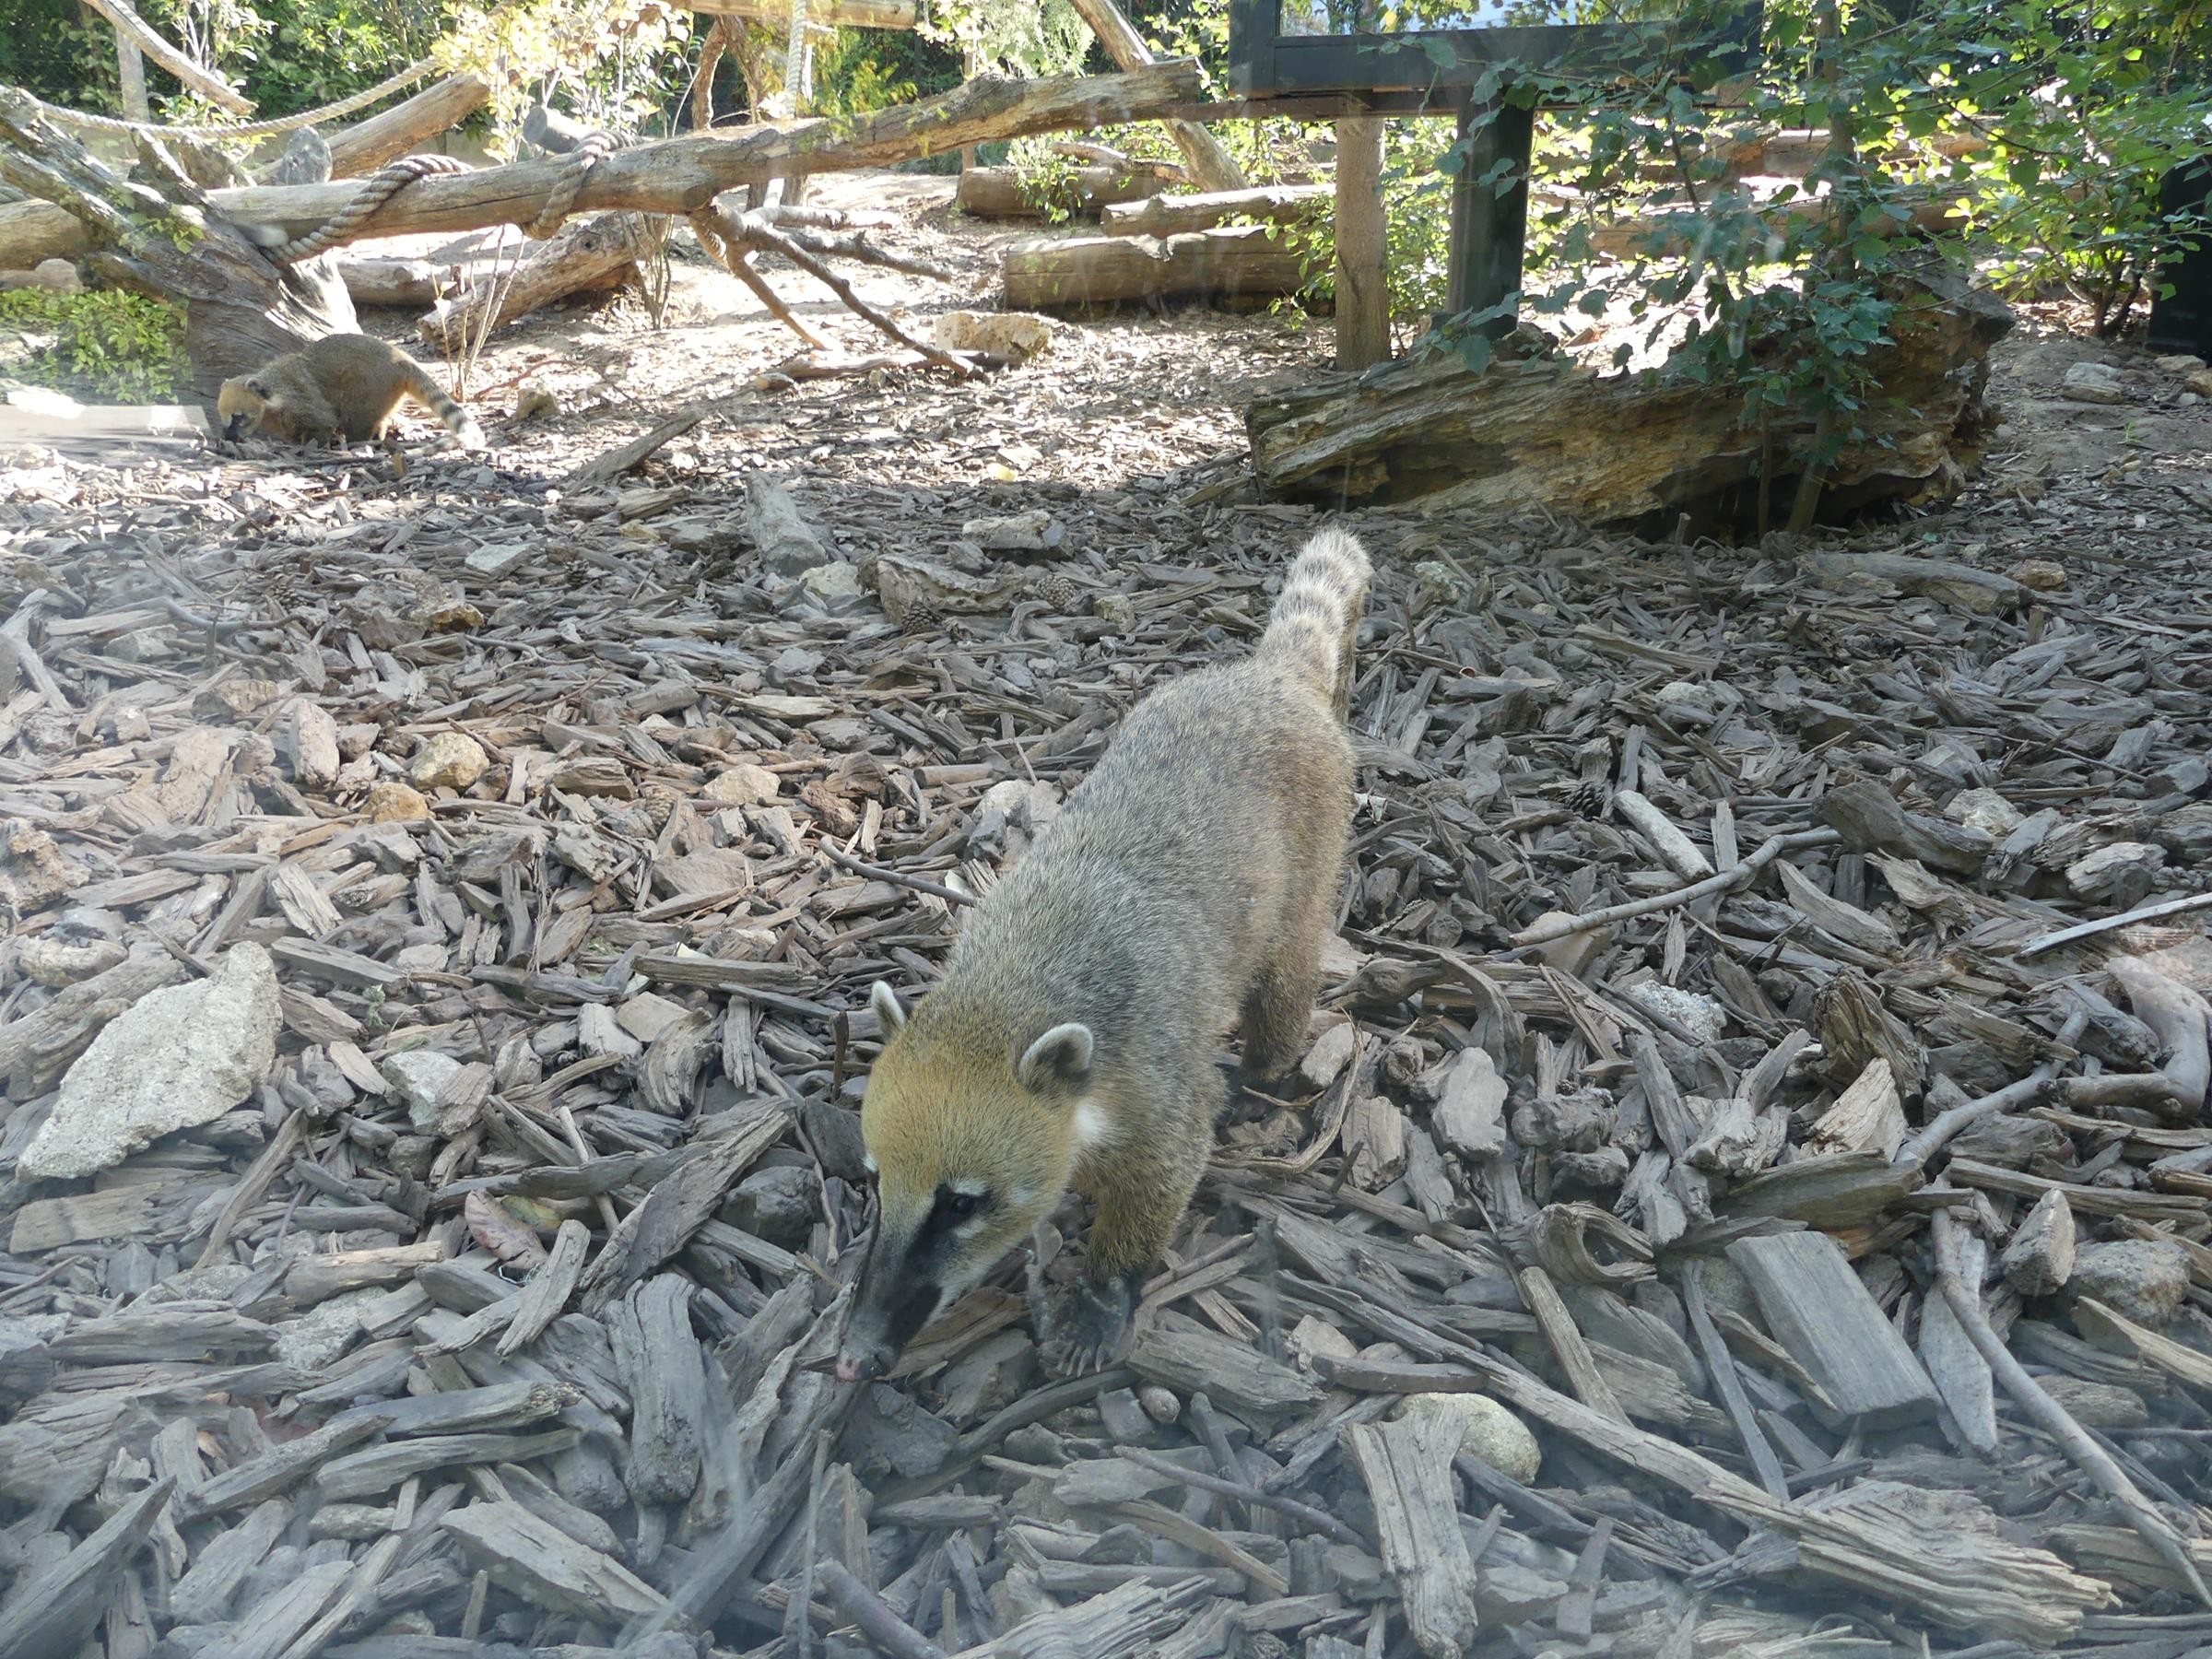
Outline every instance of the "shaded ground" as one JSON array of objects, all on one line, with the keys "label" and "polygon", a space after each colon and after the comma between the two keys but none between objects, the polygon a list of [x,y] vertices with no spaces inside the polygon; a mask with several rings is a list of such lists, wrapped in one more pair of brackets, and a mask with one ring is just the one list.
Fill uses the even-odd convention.
[{"label": "shaded ground", "polygon": [[[11,467],[0,500],[0,865],[15,908],[0,962],[0,1652],[347,1654],[365,1659],[604,1647],[668,1591],[731,1653],[853,1652],[830,1559],[944,1650],[1031,1655],[1483,1653],[2190,1653],[2212,1623],[1939,1313],[1925,1177],[1951,1183],[1975,1306],[2181,1532],[2198,1530],[2212,1335],[2203,1107],[2139,987],[2212,985],[2197,916],[2029,952],[2050,931],[2195,888],[2206,851],[2212,414],[2148,360],[2030,326],[1999,352],[1995,391],[2016,419],[1965,501],[1800,548],[1650,547],[1549,523],[1358,514],[1380,566],[1354,715],[1365,759],[1355,865],[1312,1057],[1282,1100],[1245,1100],[1124,1369],[1047,1387],[1010,1265],[912,1353],[896,1385],[853,1391],[822,1375],[868,1211],[853,1124],[877,977],[925,994],[957,920],[931,886],[987,892],[1149,684],[1248,642],[1311,513],[1232,500],[1243,401],[1324,361],[1327,334],[1267,315],[1134,315],[1067,329],[1036,364],[962,387],[916,373],[747,391],[792,345],[735,285],[689,266],[668,330],[606,310],[537,319],[492,347],[474,382],[500,453],[422,459],[402,482],[367,457]],[[151,986],[251,972],[257,946],[275,967],[276,1058],[237,1107],[88,1178],[30,1180],[20,1166],[92,1035]],[[860,575],[935,560],[942,591],[895,623],[868,597],[827,609],[762,565],[745,515],[747,469],[777,474]],[[1535,1432],[1533,1481],[1377,1424],[1441,1377],[1476,1377]],[[1911,1130],[2050,1061],[2151,1082],[2052,1094],[1892,1171]],[[872,276],[865,290],[921,313],[988,299],[990,241],[932,208],[889,241],[962,270],[966,291]],[[1742,888],[1516,949],[1537,918],[1659,898],[1783,835],[1799,838]],[[1810,1221],[1853,1260],[1838,1289],[1797,1318],[1761,1273],[1759,1241]],[[617,485],[571,484],[571,470],[704,394],[715,412]],[[2050,586],[1889,585],[1850,562],[1868,551],[1954,560]],[[975,522],[1040,509],[1065,533],[1047,553],[983,552]],[[2125,366],[2130,404],[2059,401],[2065,364],[2089,353]],[[1883,1354],[1902,1391],[1881,1404],[1818,1334]],[[2071,1048],[2052,1041],[2082,988],[2114,1003]],[[52,1584],[83,1586],[86,1616],[30,1625]],[[505,425],[525,380],[565,412]],[[2079,1229],[2065,1272],[2027,1222]],[[869,332],[826,305],[807,315],[855,351]],[[68,1552],[112,1516],[117,1547]]]}]

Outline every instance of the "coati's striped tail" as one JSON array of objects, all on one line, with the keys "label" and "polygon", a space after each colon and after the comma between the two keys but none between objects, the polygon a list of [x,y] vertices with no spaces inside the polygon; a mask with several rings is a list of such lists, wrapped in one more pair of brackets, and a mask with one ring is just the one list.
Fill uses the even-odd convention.
[{"label": "coati's striped tail", "polygon": [[1354,666],[1354,646],[1372,571],[1371,562],[1357,537],[1334,527],[1313,535],[1293,563],[1254,657],[1277,665],[1328,697],[1339,720],[1347,717]]},{"label": "coati's striped tail", "polygon": [[485,440],[480,428],[473,417],[444,392],[428,373],[417,366],[408,385],[410,394],[438,417],[466,448],[485,448]]}]

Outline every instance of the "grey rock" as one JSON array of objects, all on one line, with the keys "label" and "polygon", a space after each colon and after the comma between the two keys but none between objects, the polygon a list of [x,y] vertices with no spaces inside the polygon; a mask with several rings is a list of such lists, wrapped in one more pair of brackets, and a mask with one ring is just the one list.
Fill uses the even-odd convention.
[{"label": "grey rock", "polygon": [[23,1180],[76,1179],[112,1166],[166,1135],[215,1121],[244,1100],[272,1071],[281,1013],[274,965],[262,947],[248,943],[233,947],[209,979],[152,991],[107,1026],[65,1076],[56,1107],[19,1158],[18,1175]]}]

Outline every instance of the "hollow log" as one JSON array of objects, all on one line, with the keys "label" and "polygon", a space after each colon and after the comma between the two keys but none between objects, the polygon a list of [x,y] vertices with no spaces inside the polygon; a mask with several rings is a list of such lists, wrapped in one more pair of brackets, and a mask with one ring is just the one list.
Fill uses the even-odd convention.
[{"label": "hollow log", "polygon": [[[1180,60],[1113,76],[1029,81],[981,77],[940,96],[850,119],[807,121],[782,128],[747,128],[735,135],[687,135],[620,150],[606,157],[586,175],[574,203],[578,214],[626,209],[688,217],[727,190],[782,176],[886,166],[988,141],[1147,119],[1199,99],[1196,64]],[[565,159],[547,159],[424,179],[409,185],[355,231],[352,240],[427,231],[451,232],[533,220],[567,173]],[[225,216],[300,235],[319,229],[350,201],[355,186],[340,183],[299,187],[259,186],[210,193],[211,204]]]},{"label": "hollow log", "polygon": [[491,88],[475,74],[462,74],[444,78],[390,109],[337,132],[329,138],[334,178],[363,176],[396,158],[418,150],[429,140],[454,127],[489,101]]},{"label": "hollow log", "polygon": [[1102,237],[1041,239],[1018,243],[1005,252],[1003,272],[1005,301],[1011,308],[1027,309],[1154,299],[1288,294],[1299,290],[1304,280],[1302,258],[1286,241],[1263,225],[1184,233],[1162,239]]},{"label": "hollow log", "polygon": [[1100,212],[1101,228],[1110,234],[1159,236],[1213,229],[1235,220],[1289,223],[1323,216],[1332,201],[1332,189],[1328,184],[1299,184],[1176,195],[1155,194],[1140,201],[1107,205]]},{"label": "hollow log", "polygon": [[425,342],[447,353],[457,352],[466,342],[500,324],[576,293],[616,286],[633,273],[640,249],[644,246],[644,227],[636,215],[608,214],[576,221],[527,254],[506,280],[481,280],[457,302],[440,301],[417,323],[417,331]]},{"label": "hollow log", "polygon": [[[1046,217],[1043,206],[1024,193],[1016,169],[981,166],[963,170],[959,176],[954,203],[962,210],[978,218],[1041,219]],[[1157,176],[1103,166],[1078,169],[1073,181],[1075,201],[1069,205],[1075,213],[1096,217],[1108,206],[1125,204],[1158,195],[1165,186]]]},{"label": "hollow log", "polygon": [[[1418,354],[1357,377],[1343,375],[1253,404],[1246,418],[1257,481],[1269,495],[1346,507],[1406,503],[1513,512],[1536,505],[1591,523],[1672,529],[1678,513],[1703,524],[1743,527],[1756,501],[1763,436],[1734,394],[1668,376],[1605,377],[1535,346],[1477,373],[1452,353]],[[1955,496],[1983,448],[1988,349],[2011,328],[2011,312],[1996,299],[1933,269],[1899,281],[1889,344],[1869,359],[1881,391],[1862,416],[1869,437],[1845,451],[1829,474],[1827,511],[1851,511],[1877,500],[1931,500]],[[1812,434],[1812,417],[1783,410],[1771,418],[1768,453],[1779,459],[1801,452]],[[1770,480],[1771,499],[1786,504],[1794,480]],[[1786,339],[1763,349],[1787,352]]]}]

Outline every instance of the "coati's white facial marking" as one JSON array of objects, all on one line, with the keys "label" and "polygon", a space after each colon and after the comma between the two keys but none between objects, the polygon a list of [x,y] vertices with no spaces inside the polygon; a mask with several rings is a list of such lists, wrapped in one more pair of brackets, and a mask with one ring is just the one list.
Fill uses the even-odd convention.
[{"label": "coati's white facial marking", "polygon": [[1088,1149],[1103,1142],[1111,1134],[1111,1124],[1103,1109],[1093,1099],[1086,1098],[1077,1102],[1072,1112],[1073,1142],[1077,1152]]}]

